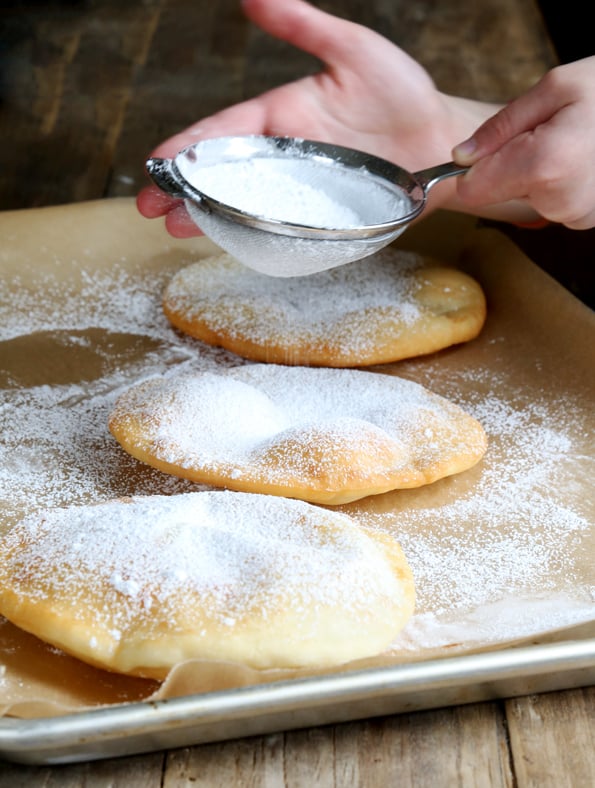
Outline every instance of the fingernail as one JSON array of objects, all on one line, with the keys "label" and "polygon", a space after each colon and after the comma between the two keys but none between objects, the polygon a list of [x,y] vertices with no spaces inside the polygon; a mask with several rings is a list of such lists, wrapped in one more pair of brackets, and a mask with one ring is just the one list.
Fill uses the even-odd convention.
[{"label": "fingernail", "polygon": [[454,160],[461,164],[467,164],[472,162],[474,158],[474,155],[477,149],[477,144],[473,136],[454,147],[452,153]]}]

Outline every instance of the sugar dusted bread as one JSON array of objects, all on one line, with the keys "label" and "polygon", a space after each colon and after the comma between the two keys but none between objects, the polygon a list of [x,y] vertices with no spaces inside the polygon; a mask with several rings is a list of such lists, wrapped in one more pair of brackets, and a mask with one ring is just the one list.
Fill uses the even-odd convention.
[{"label": "sugar dusted bread", "polygon": [[487,439],[481,424],[455,404],[406,379],[359,370],[252,364],[220,371],[153,378],[131,387],[119,397],[109,417],[109,428],[124,450],[138,459],[169,474],[228,489],[298,498],[316,503],[339,504],[395,489],[417,487],[470,468],[483,457]]},{"label": "sugar dusted bread", "polygon": [[83,661],[114,672],[163,679],[174,665],[189,659],[231,661],[259,669],[333,666],[383,651],[413,614],[414,586],[411,572],[397,541],[384,534],[365,530],[350,516],[294,500],[222,491],[207,491],[170,496],[151,496],[45,511],[29,515],[0,540],[0,614],[20,627]]},{"label": "sugar dusted bread", "polygon": [[336,367],[359,367],[396,361],[426,354],[473,339],[480,331],[486,318],[486,301],[480,285],[465,273],[414,252],[388,248],[362,260],[305,277],[289,278],[270,277],[247,268],[226,254],[215,255],[180,270],[167,285],[163,298],[163,308],[170,322],[181,331],[212,345],[221,346],[251,360],[282,364]]}]

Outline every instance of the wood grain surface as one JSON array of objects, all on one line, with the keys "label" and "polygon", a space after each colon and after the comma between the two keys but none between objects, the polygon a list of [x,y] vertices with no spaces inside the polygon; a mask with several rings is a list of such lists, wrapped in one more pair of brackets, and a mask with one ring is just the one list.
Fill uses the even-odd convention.
[{"label": "wood grain surface", "polygon": [[[146,183],[144,161],[154,145],[204,115],[319,68],[313,59],[269,38],[246,23],[235,0],[28,0],[0,4],[0,210],[23,208],[134,194]],[[73,786],[125,788],[227,786],[322,786],[518,786],[586,788],[595,785],[595,687],[394,716],[96,762],[50,767],[0,763],[0,788],[24,786]],[[534,83],[557,59],[537,4],[529,0],[330,0],[316,4],[328,11],[367,25],[399,44],[428,68],[442,90],[479,99],[506,101]],[[594,278],[579,266],[568,286],[587,301]],[[543,246],[567,249],[577,236],[546,237]],[[592,272],[593,236],[585,235],[573,258],[589,255]],[[546,251],[536,248],[531,255],[546,266],[553,264]],[[516,233],[519,245],[527,242],[522,233]]]}]

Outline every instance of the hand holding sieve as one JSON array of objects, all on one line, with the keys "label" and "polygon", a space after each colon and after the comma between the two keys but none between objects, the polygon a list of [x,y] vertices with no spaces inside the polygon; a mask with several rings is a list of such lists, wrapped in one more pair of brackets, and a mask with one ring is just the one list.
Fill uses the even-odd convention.
[{"label": "hand holding sieve", "polygon": [[146,163],[148,173],[160,188],[174,197],[183,198],[190,216],[202,232],[243,264],[265,274],[284,277],[310,274],[357,260],[372,254],[397,238],[424,209],[430,188],[443,179],[463,173],[468,169],[450,162],[412,173],[385,160],[359,151],[331,144],[295,138],[250,135],[207,139],[183,149],[173,159],[151,158]]}]

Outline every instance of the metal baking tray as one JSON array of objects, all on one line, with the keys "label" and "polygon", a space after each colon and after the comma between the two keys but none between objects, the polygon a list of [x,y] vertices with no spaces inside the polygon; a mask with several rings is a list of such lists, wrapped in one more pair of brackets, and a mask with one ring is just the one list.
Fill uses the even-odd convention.
[{"label": "metal baking tray", "polygon": [[131,703],[57,717],[29,720],[0,718],[0,757],[22,763],[49,765],[94,760],[360,719],[592,685],[595,681],[595,638],[586,639],[510,648],[499,651],[432,660],[383,668],[300,679],[157,701]]},{"label": "metal baking tray", "polygon": [[[515,646],[500,643],[479,653],[451,655],[355,671],[351,670],[161,700],[148,700],[80,710],[66,715],[29,719],[0,717],[0,758],[17,762],[46,765],[94,760],[360,719],[585,686],[595,684],[595,642],[593,621],[585,627],[583,614],[577,626],[541,637],[529,635]],[[172,242],[152,227],[142,224],[132,201],[101,201],[91,204],[0,215],[7,242],[1,267],[16,294],[29,297],[37,310],[54,308],[54,297],[70,291],[77,276],[81,287],[96,276],[100,286],[108,270],[125,259],[127,270],[149,278],[150,271],[178,267],[189,253],[180,249],[174,253]],[[528,369],[524,359],[531,358],[536,388],[543,385],[544,364],[566,383],[590,367],[583,348],[588,348],[586,313],[579,313],[578,304],[562,302],[559,290],[537,279],[531,264],[489,232],[476,253],[492,299],[500,309],[494,312],[502,324],[483,348],[491,360],[499,358],[500,336],[509,336],[520,384],[527,379]],[[427,233],[424,238],[440,239],[442,252],[456,236],[449,218],[446,232]],[[48,292],[46,277],[57,270],[67,284]],[[592,588],[592,567],[586,550],[585,584]],[[546,349],[540,335],[545,326],[548,330]],[[585,499],[591,477],[586,475]],[[15,311],[9,297],[6,309]],[[565,359],[561,367],[555,359]]]}]

